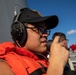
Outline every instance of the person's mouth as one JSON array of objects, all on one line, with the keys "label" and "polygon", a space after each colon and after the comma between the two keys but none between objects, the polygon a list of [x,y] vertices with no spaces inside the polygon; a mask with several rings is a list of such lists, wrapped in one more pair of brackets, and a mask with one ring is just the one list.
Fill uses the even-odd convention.
[{"label": "person's mouth", "polygon": [[46,44],[47,44],[47,43],[46,39],[45,41],[41,41],[41,43]]}]

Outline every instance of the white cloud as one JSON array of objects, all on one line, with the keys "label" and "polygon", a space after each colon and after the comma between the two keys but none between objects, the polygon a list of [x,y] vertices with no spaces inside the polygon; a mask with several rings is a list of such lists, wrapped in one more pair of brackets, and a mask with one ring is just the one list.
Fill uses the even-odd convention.
[{"label": "white cloud", "polygon": [[76,33],[76,30],[71,30],[66,33],[69,35]]}]

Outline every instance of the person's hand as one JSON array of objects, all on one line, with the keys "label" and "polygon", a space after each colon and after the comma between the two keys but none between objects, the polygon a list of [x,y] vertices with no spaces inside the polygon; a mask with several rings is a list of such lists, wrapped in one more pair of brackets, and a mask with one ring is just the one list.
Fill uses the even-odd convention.
[{"label": "person's hand", "polygon": [[[60,63],[62,63],[64,67],[67,61],[69,56],[69,52],[65,47],[65,45],[61,42],[59,43],[58,41],[60,37],[58,36],[56,37],[55,37],[54,41],[52,43],[50,50],[50,56],[52,59],[56,59],[57,61],[55,62],[60,61]],[[50,59],[49,60],[50,62]]]},{"label": "person's hand", "polygon": [[59,43],[58,40],[59,40],[59,36],[55,37],[55,38],[51,45],[50,50],[49,64],[47,71],[47,75],[63,75],[64,68],[66,63],[67,63],[68,60],[69,52],[65,47],[63,43]]}]

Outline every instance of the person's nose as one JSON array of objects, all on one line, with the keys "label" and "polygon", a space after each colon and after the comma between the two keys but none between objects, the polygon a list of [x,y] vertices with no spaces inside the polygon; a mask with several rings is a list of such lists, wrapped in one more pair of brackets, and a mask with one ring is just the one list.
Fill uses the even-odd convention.
[{"label": "person's nose", "polygon": [[63,40],[63,44],[67,45],[67,41],[65,40]]},{"label": "person's nose", "polygon": [[47,33],[43,33],[42,36],[47,37],[48,37],[48,34]]},{"label": "person's nose", "polygon": [[43,33],[43,36],[48,36],[48,33]]}]

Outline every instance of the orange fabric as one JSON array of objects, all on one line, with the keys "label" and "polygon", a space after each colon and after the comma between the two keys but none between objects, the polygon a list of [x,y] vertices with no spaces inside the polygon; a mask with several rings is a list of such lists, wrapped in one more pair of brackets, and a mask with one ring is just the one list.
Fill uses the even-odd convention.
[{"label": "orange fabric", "polygon": [[13,71],[13,73],[14,71],[16,75],[28,75],[28,72],[31,73],[35,70],[41,67],[41,65],[37,62],[43,63],[41,64],[45,65],[46,68],[47,66],[47,65],[46,61],[42,60],[41,60],[35,55],[31,52],[22,48],[20,48],[14,47],[16,46],[12,43],[10,42],[7,42],[0,44],[0,58],[4,58],[8,64],[9,64]]}]

